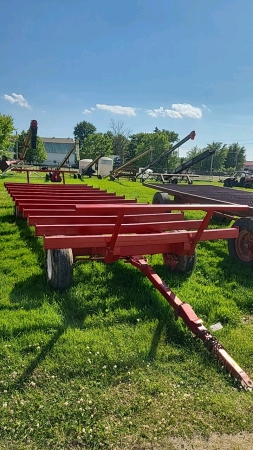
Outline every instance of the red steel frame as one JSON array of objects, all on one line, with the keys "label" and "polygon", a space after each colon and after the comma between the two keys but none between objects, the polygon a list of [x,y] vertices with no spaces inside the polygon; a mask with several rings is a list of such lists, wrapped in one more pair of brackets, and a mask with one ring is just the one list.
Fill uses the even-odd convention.
[{"label": "red steel frame", "polygon": [[[30,181],[30,173],[33,172],[41,172],[45,174],[45,170],[37,169],[18,168],[12,168],[11,170],[14,172],[26,172],[27,182],[29,185]],[[62,175],[62,179],[64,185],[65,183],[65,174],[68,173],[79,173],[76,171],[68,171],[52,169],[50,172],[57,172],[57,173]]]},{"label": "red steel frame", "polygon": [[[28,220],[28,224],[35,227],[36,235],[44,237],[44,250],[49,250],[71,248],[75,259],[86,257],[90,259],[102,259],[106,264],[115,261],[121,258],[139,269],[154,285],[174,309],[176,318],[181,317],[192,333],[203,341],[208,350],[221,360],[225,367],[234,377],[238,379],[243,387],[248,390],[253,389],[253,383],[249,377],[228,354],[221,344],[217,340],[205,327],[190,305],[181,301],[152,269],[143,255],[156,253],[182,255],[192,255],[199,241],[207,240],[236,238],[238,234],[238,228],[208,229],[209,222],[215,210],[231,211],[248,209],[247,205],[219,205],[215,204],[195,205],[158,205],[136,204],[136,200],[127,200],[123,197],[84,185],[66,186],[30,185],[11,183],[5,183],[5,187],[15,202],[17,208]],[[205,211],[205,217],[201,220],[185,220],[183,211],[194,210]],[[167,211],[172,209],[177,212]]]}]

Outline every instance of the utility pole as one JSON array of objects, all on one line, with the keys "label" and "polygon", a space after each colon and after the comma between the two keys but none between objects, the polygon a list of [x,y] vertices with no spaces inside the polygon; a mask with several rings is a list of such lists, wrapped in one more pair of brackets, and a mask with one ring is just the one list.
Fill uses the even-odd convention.
[{"label": "utility pole", "polygon": [[16,155],[15,156],[17,160],[18,158],[18,143],[17,130],[16,132],[16,136],[15,147],[15,151]]},{"label": "utility pole", "polygon": [[213,165],[213,160],[214,154],[212,154],[211,159],[210,173],[210,177],[212,177]]}]

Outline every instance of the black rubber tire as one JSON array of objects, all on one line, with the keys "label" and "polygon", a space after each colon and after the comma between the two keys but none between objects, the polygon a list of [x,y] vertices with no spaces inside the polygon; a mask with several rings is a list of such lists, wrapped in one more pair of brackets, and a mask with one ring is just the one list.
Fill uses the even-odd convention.
[{"label": "black rubber tire", "polygon": [[163,192],[156,192],[153,198],[152,203],[153,204],[170,204],[171,202],[168,194]]},{"label": "black rubber tire", "polygon": [[228,251],[230,256],[237,261],[244,264],[244,265],[251,266],[253,265],[253,217],[248,217],[244,218],[240,218],[234,222],[233,227],[239,227],[239,234],[238,238],[234,238],[228,239]]},{"label": "black rubber tire", "polygon": [[72,281],[73,273],[73,256],[72,249],[63,249],[59,250],[57,249],[55,250],[47,250],[46,257],[46,273],[48,282],[54,289],[63,290],[67,288],[71,285]]},{"label": "black rubber tire", "polygon": [[235,187],[235,184],[232,180],[228,179],[229,180],[224,180],[224,182],[223,186],[225,187],[232,188],[234,185]]},{"label": "black rubber tire", "polygon": [[[187,275],[191,275],[194,269],[196,264],[197,256],[196,249],[195,249],[193,254],[189,256],[187,255],[175,255],[163,254],[164,262],[165,265],[172,271],[177,273],[181,273]],[[173,267],[168,264],[168,259],[166,262],[167,257],[170,256],[174,258],[177,262],[176,266]]]}]

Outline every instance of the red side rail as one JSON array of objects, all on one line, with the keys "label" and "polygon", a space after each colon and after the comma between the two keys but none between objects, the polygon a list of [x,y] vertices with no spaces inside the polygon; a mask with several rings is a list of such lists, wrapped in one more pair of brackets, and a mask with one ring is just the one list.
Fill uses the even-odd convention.
[{"label": "red side rail", "polygon": [[[46,202],[39,202],[37,199],[36,203],[22,202],[17,201],[16,204],[18,208],[18,211],[21,212],[25,209],[30,211],[44,209],[51,210],[70,209],[74,210],[75,208],[75,204],[79,202],[78,201],[68,202],[63,201],[63,202],[52,203]],[[117,204],[123,204],[128,203],[132,204],[137,203],[137,200],[115,199],[107,199],[103,200],[87,200],[85,203],[88,205],[93,205],[91,206],[97,205],[99,206],[104,203],[105,204],[109,203],[110,204],[114,203]],[[83,201],[81,201],[82,203],[83,205]]]},{"label": "red side rail", "polygon": [[[28,223],[30,226],[39,225],[72,225],[83,224],[81,225],[90,224],[115,224],[117,216],[115,215],[103,216],[95,216],[81,215],[75,210],[71,216],[61,215],[55,215],[57,214],[47,216],[43,215],[33,215],[33,211],[28,217]],[[181,221],[184,219],[184,214],[181,212],[177,213],[171,213],[130,215],[125,215],[124,217],[123,224],[131,223],[147,223],[158,222]]]}]

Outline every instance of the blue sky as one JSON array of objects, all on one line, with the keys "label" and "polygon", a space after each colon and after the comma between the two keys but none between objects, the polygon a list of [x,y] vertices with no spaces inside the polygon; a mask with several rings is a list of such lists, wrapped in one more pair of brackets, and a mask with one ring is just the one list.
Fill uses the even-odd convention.
[{"label": "blue sky", "polygon": [[182,157],[194,144],[203,147],[214,140],[226,143],[238,142],[246,147],[248,161],[253,159],[253,0],[63,0],[1,0],[0,11],[0,113],[12,115],[18,131],[27,130],[32,119],[38,120],[39,135],[46,137],[73,137],[73,128],[79,121],[86,120],[94,124],[100,133],[109,130],[111,120],[124,122],[124,127],[131,129],[133,133],[154,131],[155,126],[177,132],[181,139],[195,129],[196,137],[194,142],[190,141],[181,149]]}]

